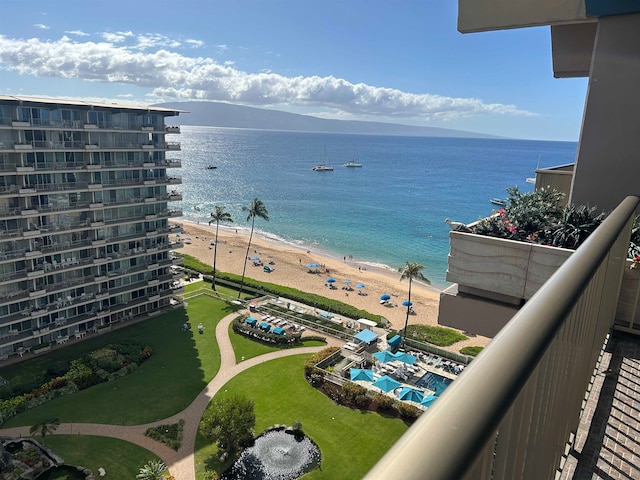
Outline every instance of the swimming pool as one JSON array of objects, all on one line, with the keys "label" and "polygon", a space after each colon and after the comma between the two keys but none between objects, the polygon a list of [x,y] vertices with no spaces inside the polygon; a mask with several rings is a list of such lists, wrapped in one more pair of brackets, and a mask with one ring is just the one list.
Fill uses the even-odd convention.
[{"label": "swimming pool", "polygon": [[435,373],[428,372],[416,382],[416,385],[430,390],[434,391],[436,396],[439,396],[447,387],[453,380],[447,378]]}]

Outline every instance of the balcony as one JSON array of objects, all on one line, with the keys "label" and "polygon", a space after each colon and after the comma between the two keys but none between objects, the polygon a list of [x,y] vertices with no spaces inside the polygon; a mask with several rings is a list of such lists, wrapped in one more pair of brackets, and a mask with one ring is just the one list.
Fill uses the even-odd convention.
[{"label": "balcony", "polygon": [[175,134],[180,134],[180,126],[176,125],[166,125],[165,127],[165,131],[166,133]]},{"label": "balcony", "polygon": [[[638,339],[616,332],[611,337],[634,213],[640,202],[639,197],[627,197],[575,253],[571,256],[513,317],[489,345],[365,477],[369,479],[397,478],[410,479],[540,479],[557,478],[563,465],[562,478],[591,478],[592,471],[601,478],[638,478],[640,471],[633,456],[639,446],[640,430],[636,427],[640,385],[637,380],[640,350]],[[593,410],[585,407],[587,395],[596,413],[609,418],[609,433],[598,427],[589,429],[579,422],[590,422]],[[620,385],[619,403],[615,403],[607,387]],[[589,452],[594,452],[601,457],[594,459]]]},{"label": "balcony", "polygon": [[166,149],[170,151],[179,151],[181,150],[181,146],[180,143],[176,142],[167,142],[166,145]]}]

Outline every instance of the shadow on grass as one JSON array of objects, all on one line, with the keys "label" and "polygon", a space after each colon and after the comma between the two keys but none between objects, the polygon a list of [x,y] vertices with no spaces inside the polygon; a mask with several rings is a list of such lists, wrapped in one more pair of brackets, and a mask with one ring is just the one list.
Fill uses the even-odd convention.
[{"label": "shadow on grass", "polygon": [[[66,370],[71,361],[108,344],[126,341],[135,341],[153,348],[152,356],[131,374],[113,381],[97,385],[71,395],[59,398],[20,414],[4,423],[4,427],[30,425],[38,422],[43,417],[57,417],[62,422],[84,422],[128,425],[145,423],[162,419],[178,413],[187,407],[219,370],[220,364],[220,353],[215,337],[215,328],[220,319],[236,310],[233,306],[207,296],[190,299],[186,308],[175,311],[67,346],[42,357],[34,357],[25,362],[2,369],[1,373],[13,390],[40,386],[51,374]],[[201,322],[204,327],[204,334],[198,334],[196,327]],[[182,325],[186,322],[191,325],[191,329],[182,332]]]}]

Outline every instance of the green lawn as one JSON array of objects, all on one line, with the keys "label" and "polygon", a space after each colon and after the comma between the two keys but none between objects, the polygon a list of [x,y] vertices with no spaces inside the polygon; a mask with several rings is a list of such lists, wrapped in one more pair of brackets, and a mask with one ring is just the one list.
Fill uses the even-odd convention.
[{"label": "green lawn", "polygon": [[[291,425],[296,419],[302,422],[303,430],[318,444],[323,457],[321,470],[312,471],[304,478],[313,479],[327,479],[356,480],[361,478],[408,428],[400,419],[387,418],[375,413],[353,410],[338,405],[308,385],[303,375],[303,366],[306,356],[298,355],[264,363],[242,373],[225,385],[218,395],[229,395],[237,393],[249,397],[255,402],[256,422],[256,434],[275,424]],[[199,435],[196,441],[196,470],[198,480],[202,480],[205,461],[215,452],[215,448],[207,444]]]},{"label": "green lawn", "polygon": [[52,435],[45,438],[46,446],[52,448],[54,452],[63,458],[66,464],[86,467],[93,471],[94,477],[98,478],[98,468],[102,467],[107,471],[105,478],[122,479],[133,479],[141,466],[150,460],[159,459],[155,454],[137,445],[121,440],[103,437],[83,435]]},{"label": "green lawn", "polygon": [[294,348],[318,346],[322,346],[326,343],[315,340],[311,341],[305,341],[300,344],[289,346],[279,346],[264,344],[253,339],[234,333],[231,324],[229,327],[229,335],[235,354],[236,362],[240,362],[263,354],[288,348]]},{"label": "green lawn", "polygon": [[[207,296],[201,296],[188,301],[186,310],[181,309],[120,330],[101,335],[41,357],[35,357],[30,360],[2,370],[0,374],[10,382],[27,381],[39,376],[52,365],[63,366],[73,359],[106,344],[130,339],[152,346],[153,352],[152,357],[131,374],[111,382],[100,384],[72,395],[56,399],[41,406],[27,411],[7,421],[4,426],[32,425],[42,418],[57,417],[62,422],[89,422],[115,424],[141,424],[168,417],[186,408],[218,371],[220,364],[219,350],[215,338],[215,326],[221,318],[234,311],[235,307]],[[181,326],[186,320],[192,325],[188,332],[181,331]],[[202,323],[205,328],[203,336],[197,333],[197,323]]]}]

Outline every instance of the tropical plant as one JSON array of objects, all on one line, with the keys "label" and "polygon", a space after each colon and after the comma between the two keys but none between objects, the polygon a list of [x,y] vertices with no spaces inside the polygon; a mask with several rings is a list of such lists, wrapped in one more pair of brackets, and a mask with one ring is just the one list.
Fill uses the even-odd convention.
[{"label": "tropical plant", "polygon": [[548,188],[541,188],[529,193],[520,193],[517,187],[507,188],[508,196],[507,205],[499,210],[497,214],[479,221],[472,228],[473,233],[526,242],[573,249],[577,248],[602,222],[607,215],[604,213],[597,213],[597,207],[591,207],[587,205],[575,206],[571,204],[563,207],[559,204],[564,194]]},{"label": "tropical plant", "polygon": [[151,460],[139,469],[139,473],[136,475],[136,479],[141,480],[162,480],[167,478],[167,466],[160,460]]},{"label": "tropical plant", "polygon": [[31,436],[37,435],[41,437],[43,445],[45,442],[45,436],[49,434],[53,434],[60,424],[60,420],[56,418],[51,418],[46,420],[39,422],[30,427],[29,431]]},{"label": "tropical plant", "polygon": [[403,337],[403,344],[406,340],[407,329],[409,317],[412,309],[411,296],[412,280],[418,280],[428,284],[431,282],[420,272],[424,269],[424,265],[415,262],[413,263],[407,261],[404,266],[399,269],[400,277],[400,281],[408,279],[409,283],[406,315],[404,330],[402,337]]},{"label": "tropical plant", "polygon": [[215,282],[216,276],[216,260],[217,256],[218,236],[219,226],[220,222],[227,223],[232,223],[233,221],[230,213],[226,212],[224,206],[214,206],[214,210],[211,214],[211,219],[208,224],[216,223],[215,238],[214,248],[213,263],[213,275],[212,288],[215,292],[216,288],[216,284]]},{"label": "tropical plant", "polygon": [[254,404],[252,400],[241,396],[223,397],[219,399],[214,398],[212,402],[203,415],[199,427],[200,433],[210,441],[216,443],[219,449],[223,454],[230,455],[253,440],[253,429],[255,425],[255,419]]},{"label": "tropical plant", "polygon": [[249,257],[249,253],[253,235],[255,222],[256,217],[261,218],[267,221],[269,220],[268,213],[268,209],[260,199],[256,198],[247,206],[243,206],[241,210],[248,212],[246,221],[251,221],[251,229],[246,254],[244,259],[244,263],[240,288],[238,292],[238,299],[240,298],[244,284],[247,261]]}]

